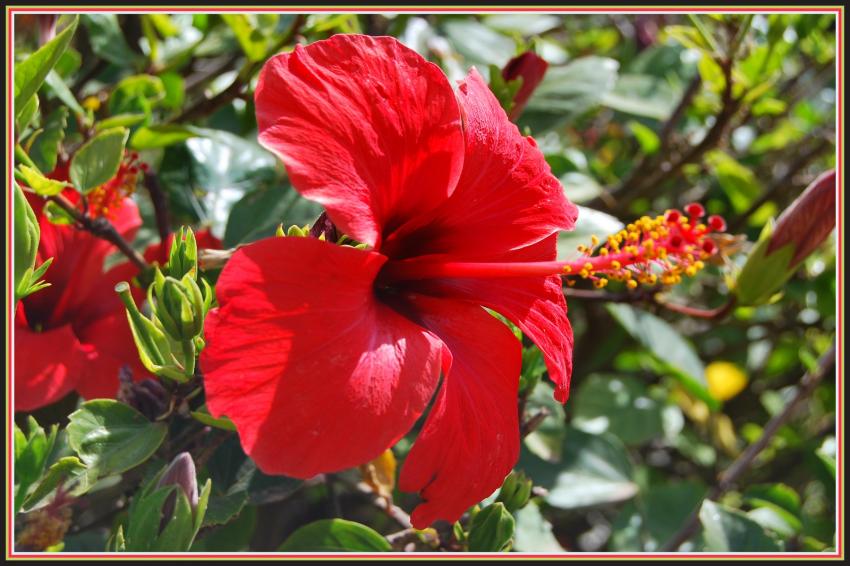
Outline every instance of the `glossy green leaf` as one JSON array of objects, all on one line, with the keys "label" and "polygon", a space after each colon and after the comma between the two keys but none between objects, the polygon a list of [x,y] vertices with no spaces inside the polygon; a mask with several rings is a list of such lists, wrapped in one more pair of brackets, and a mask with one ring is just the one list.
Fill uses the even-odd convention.
[{"label": "glossy green leaf", "polygon": [[15,116],[17,119],[25,109],[27,103],[33,95],[35,95],[50,71],[55,65],[68,46],[76,30],[79,17],[75,16],[70,24],[50,41],[46,43],[22,62],[15,65],[14,72],[14,94]]},{"label": "glossy green leaf", "polygon": [[131,469],[147,460],[157,449],[167,435],[167,426],[163,423],[152,423],[136,410],[117,401],[106,399],[96,399],[85,403],[69,417],[70,422],[67,428],[69,444],[88,467],[96,469],[101,476],[122,472]]},{"label": "glossy green leaf", "polygon": [[73,186],[66,182],[47,178],[38,171],[26,165],[21,164],[18,168],[20,172],[22,181],[37,194],[44,197],[60,194],[65,188]]},{"label": "glossy green leaf", "polygon": [[542,514],[539,506],[532,502],[515,513],[516,521],[514,550],[522,552],[555,553],[566,552],[554,535],[552,525]]},{"label": "glossy green leaf", "polygon": [[693,347],[679,332],[662,319],[650,313],[635,308],[627,304],[608,304],[606,306],[612,315],[635,340],[646,348],[657,359],[662,362],[672,375],[676,378],[691,392],[713,408],[718,407],[718,403],[709,393],[705,376],[705,368]]},{"label": "glossy green leaf", "polygon": [[88,13],[82,16],[82,23],[86,27],[92,49],[97,56],[109,62],[124,68],[132,68],[142,59],[141,55],[132,50],[125,39],[123,31],[117,15],[113,13]]},{"label": "glossy green leaf", "polygon": [[79,191],[86,193],[110,180],[117,173],[124,154],[124,150],[129,132],[124,128],[114,128],[101,132],[80,147],[71,160],[69,175],[72,183]]},{"label": "glossy green leaf", "polygon": [[594,374],[584,378],[572,399],[573,415],[572,425],[585,431],[593,433],[611,432],[628,445],[641,444],[662,436],[664,432],[661,403],[650,397],[647,388],[643,382],[634,377]]},{"label": "glossy green leaf", "polygon": [[60,105],[45,118],[42,129],[35,137],[29,149],[28,154],[37,167],[43,172],[47,173],[53,171],[56,166],[60,145],[65,136],[68,114],[68,109]]},{"label": "glossy green leaf", "polygon": [[705,550],[713,552],[779,552],[783,550],[782,544],[769,536],[760,525],[740,512],[711,501],[707,499],[703,504],[699,514],[700,521],[702,525],[705,544]]},{"label": "glossy green leaf", "polygon": [[625,501],[637,495],[638,487],[633,478],[633,467],[622,441],[607,433],[598,435],[590,434],[574,428],[567,428],[560,463],[554,465],[528,453],[521,458],[518,468],[522,469],[533,479],[535,484],[547,489],[546,504],[562,509],[576,509]]},{"label": "glossy green leaf", "polygon": [[261,31],[253,26],[251,20],[248,15],[242,14],[221,14],[221,17],[233,32],[242,50],[251,61],[260,61],[266,56],[267,40]]},{"label": "glossy green leaf", "polygon": [[165,147],[171,145],[184,141],[191,138],[203,135],[200,129],[189,126],[167,124],[169,125],[158,125],[138,128],[133,134],[129,143],[132,148],[140,150]]},{"label": "glossy green leaf", "polygon": [[341,519],[318,520],[300,528],[293,533],[276,549],[281,552],[387,552],[391,550],[389,542],[382,536],[371,528],[356,522]]}]

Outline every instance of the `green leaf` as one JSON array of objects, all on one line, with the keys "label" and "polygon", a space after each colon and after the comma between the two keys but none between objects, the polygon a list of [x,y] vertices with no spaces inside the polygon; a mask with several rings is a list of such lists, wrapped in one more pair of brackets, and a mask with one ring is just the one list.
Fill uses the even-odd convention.
[{"label": "green leaf", "polygon": [[300,528],[293,533],[276,549],[281,552],[387,552],[391,551],[391,546],[385,538],[372,529],[362,524],[341,519],[329,519],[316,521]]},{"label": "green leaf", "polygon": [[681,334],[663,320],[650,313],[632,307],[626,304],[608,304],[606,306],[612,315],[635,340],[646,348],[658,360],[663,363],[673,376],[687,389],[714,409],[719,408],[719,402],[710,395],[705,377],[705,368],[693,347]]},{"label": "green leaf", "polygon": [[657,551],[678,532],[682,525],[702,501],[707,491],[703,483],[688,481],[652,485],[635,500],[626,504],[622,509],[612,525],[611,550],[619,552],[650,552]]},{"label": "green leaf", "polygon": [[475,514],[470,527],[468,542],[470,552],[502,552],[509,549],[516,525],[513,517],[503,504],[499,502],[488,506]]},{"label": "green leaf", "polygon": [[114,128],[101,132],[84,144],[75,154],[71,161],[70,168],[70,178],[75,187],[84,194],[110,180],[117,173],[124,154],[124,150],[129,132],[124,128]]},{"label": "green leaf", "polygon": [[30,486],[39,480],[44,470],[46,463],[55,443],[58,431],[58,427],[54,424],[48,436],[31,415],[28,419],[28,432],[26,436],[15,424],[14,433],[14,445],[15,456],[14,460],[15,480],[15,513],[19,510]]},{"label": "green leaf", "polygon": [[793,536],[800,533],[803,527],[803,523],[801,519],[801,506],[800,497],[794,489],[781,483],[748,486],[743,495],[744,502],[756,509],[748,512],[748,516],[766,528],[786,537]]},{"label": "green leaf", "polygon": [[131,49],[125,38],[116,14],[108,13],[89,13],[82,16],[82,22],[87,30],[92,51],[99,57],[122,68],[132,68],[143,58]]},{"label": "green leaf", "polygon": [[516,551],[525,552],[552,553],[566,552],[553,534],[551,523],[544,518],[538,505],[532,502],[516,512],[515,542],[513,546]]},{"label": "green leaf", "polygon": [[19,135],[26,130],[26,129],[35,117],[38,112],[39,106],[39,100],[37,95],[33,95],[27,102],[21,110],[21,111],[15,122],[16,131]]},{"label": "green leaf", "polygon": [[85,464],[96,470],[100,476],[118,473],[131,469],[147,460],[157,449],[167,435],[167,426],[163,423],[152,423],[134,409],[117,401],[106,399],[96,399],[82,404],[81,408],[70,415],[67,430],[69,443]]},{"label": "green leaf", "polygon": [[68,109],[64,106],[59,106],[50,113],[44,121],[43,128],[35,137],[28,152],[31,159],[42,172],[50,172],[55,169],[60,145],[64,138],[68,115]]},{"label": "green leaf", "polygon": [[664,430],[661,404],[650,397],[644,382],[632,377],[594,374],[583,379],[579,388],[572,401],[574,414],[572,424],[578,428],[591,433],[612,432],[628,445],[638,445],[663,436]]},{"label": "green leaf", "polygon": [[700,521],[702,525],[706,551],[713,552],[779,552],[783,550],[782,544],[770,537],[760,525],[740,512],[711,501],[707,499],[703,504],[699,514]]},{"label": "green leaf", "polygon": [[27,495],[23,502],[23,509],[29,510],[45,498],[62,483],[69,479],[81,476],[86,469],[86,467],[78,458],[69,456],[61,458],[50,467],[34,491]]},{"label": "green leaf", "polygon": [[660,147],[660,141],[655,131],[639,122],[632,120],[627,123],[627,126],[635,137],[639,144],[643,153],[647,155],[651,155],[656,153]]},{"label": "green leaf", "polygon": [[164,147],[178,143],[197,136],[202,136],[203,132],[199,129],[191,126],[166,124],[146,127],[142,127],[136,130],[130,140],[130,146],[135,149],[141,150]]},{"label": "green leaf", "polygon": [[633,469],[625,448],[620,440],[610,434],[592,435],[574,428],[567,428],[560,465],[541,460],[530,454],[525,455],[519,465],[536,483],[550,491],[544,500],[550,505],[561,509],[576,509],[625,501],[635,496],[639,488],[633,479]]},{"label": "green leaf", "polygon": [[676,106],[680,97],[680,93],[678,89],[673,88],[667,80],[648,75],[632,74],[623,74],[618,77],[616,85],[611,90],[602,96],[602,103],[612,109],[629,114],[665,121]]},{"label": "green leaf", "polygon": [[201,222],[211,225],[216,233],[223,232],[229,219],[231,207],[248,192],[280,183],[276,159],[254,141],[245,139],[225,131],[202,129],[203,136],[190,139],[183,144],[167,147],[158,176],[164,188],[171,196],[173,208],[184,212],[189,216],[197,216]]},{"label": "green leaf", "polygon": [[233,32],[240,46],[250,61],[259,61],[265,58],[267,47],[267,40],[261,31],[253,26],[248,16],[244,14],[221,14],[221,17]]},{"label": "green leaf", "polygon": [[16,293],[16,297],[20,297],[19,290],[23,291],[25,287],[29,287],[30,279],[29,275],[34,266],[40,238],[40,231],[37,219],[22,190],[18,184],[14,182],[14,241],[15,245],[14,252],[14,282]]},{"label": "green leaf", "polygon": [[76,221],[72,215],[53,201],[48,201],[44,206],[42,212],[49,222],[56,225],[73,225]]},{"label": "green leaf", "polygon": [[206,515],[203,521],[203,526],[222,525],[229,522],[240,514],[248,500],[248,495],[246,491],[238,491],[236,492],[210,498],[207,510]]},{"label": "green leaf", "polygon": [[579,114],[602,103],[606,94],[612,90],[616,83],[619,64],[615,59],[595,56],[589,56],[573,60],[563,66],[549,67],[543,80],[531,97],[520,121],[521,128],[527,124],[535,132],[555,128]]},{"label": "green leaf", "polygon": [[173,491],[175,502],[172,516],[168,518],[164,528],[150,550],[160,552],[184,552],[188,550],[194,537],[194,528],[192,512],[188,499],[183,491],[178,488]]},{"label": "green leaf", "polygon": [[71,187],[72,185],[64,181],[46,178],[38,171],[26,165],[21,164],[18,168],[20,172],[23,182],[37,194],[44,197],[56,195],[60,193],[67,187]]},{"label": "green leaf", "polygon": [[124,538],[127,552],[139,552],[150,551],[157,542],[163,506],[167,498],[173,493],[180,491],[177,486],[169,485],[147,493],[143,491],[135,496],[128,511],[127,528]]},{"label": "green leaf", "polygon": [[191,411],[191,416],[203,424],[224,430],[231,431],[235,431],[237,430],[235,425],[229,418],[225,417],[216,418],[209,414],[204,406],[202,410],[195,411]]},{"label": "green leaf", "polygon": [[224,246],[233,246],[273,235],[278,225],[283,222],[295,225],[303,225],[316,219],[321,212],[321,207],[301,196],[288,184],[258,188],[248,193],[233,205],[228,216],[224,237]]},{"label": "green leaf", "polygon": [[713,150],[706,154],[705,161],[711,172],[716,176],[720,186],[726,194],[736,212],[740,213],[746,211],[755,200],[764,192],[762,187],[753,171],[740,163],[722,150]]},{"label": "green leaf", "polygon": [[469,64],[477,64],[486,66],[492,64],[502,68],[516,53],[516,44],[512,39],[470,18],[471,19],[454,19],[446,21],[443,25],[447,39]]},{"label": "green leaf", "polygon": [[25,60],[14,67],[14,91],[15,119],[20,116],[29,100],[38,90],[50,71],[55,65],[68,46],[78,25],[78,18],[76,15],[71,23],[61,32]]},{"label": "green leaf", "polygon": [[98,122],[94,126],[96,132],[99,132],[113,128],[120,127],[130,127],[135,126],[141,123],[146,119],[146,115],[141,113],[126,113],[112,116]]},{"label": "green leaf", "polygon": [[45,83],[49,89],[61,102],[72,110],[79,116],[86,116],[86,112],[79,103],[74,95],[66,84],[63,78],[53,69],[45,78]]},{"label": "green leaf", "polygon": [[163,81],[158,77],[150,75],[141,74],[128,77],[119,82],[111,94],[108,101],[108,108],[111,115],[126,113],[141,113],[149,116],[154,106],[163,100],[167,94]]}]

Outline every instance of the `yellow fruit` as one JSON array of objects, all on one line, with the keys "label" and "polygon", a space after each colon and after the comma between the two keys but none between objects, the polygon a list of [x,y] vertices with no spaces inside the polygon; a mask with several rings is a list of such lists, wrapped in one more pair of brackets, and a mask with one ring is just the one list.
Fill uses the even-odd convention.
[{"label": "yellow fruit", "polygon": [[733,398],[746,388],[748,381],[747,375],[733,363],[721,361],[717,361],[709,364],[706,368],[706,377],[711,395],[722,402]]}]

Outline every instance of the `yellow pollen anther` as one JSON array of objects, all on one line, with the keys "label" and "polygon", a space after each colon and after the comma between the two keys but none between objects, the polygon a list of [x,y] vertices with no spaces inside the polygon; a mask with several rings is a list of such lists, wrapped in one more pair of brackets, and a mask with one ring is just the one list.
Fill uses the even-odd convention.
[{"label": "yellow pollen anther", "polygon": [[598,288],[603,288],[608,284],[608,280],[604,278],[597,279],[599,280],[594,281],[594,286]]},{"label": "yellow pollen anther", "polygon": [[599,255],[603,256],[607,256],[609,253],[608,249],[603,247],[599,251]]},{"label": "yellow pollen anther", "polygon": [[592,263],[588,262],[584,264],[583,268],[587,271],[591,271],[593,270],[593,266]]},{"label": "yellow pollen anther", "polygon": [[572,271],[572,267],[569,265],[567,265],[563,267],[563,271],[566,273],[571,273]]},{"label": "yellow pollen anther", "polygon": [[599,244],[599,238],[595,235],[591,235],[591,238],[592,246],[595,247]]},{"label": "yellow pollen anther", "polygon": [[621,264],[619,261],[615,260],[611,262],[611,264],[612,268],[616,270],[621,268]]},{"label": "yellow pollen anther", "polygon": [[638,284],[638,283],[634,280],[631,279],[627,281],[626,284],[629,289],[633,289],[637,288]]}]

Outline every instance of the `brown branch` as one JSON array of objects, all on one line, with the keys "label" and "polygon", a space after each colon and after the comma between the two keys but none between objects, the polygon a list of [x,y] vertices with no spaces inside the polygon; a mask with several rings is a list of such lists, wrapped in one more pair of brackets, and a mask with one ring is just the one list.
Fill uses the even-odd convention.
[{"label": "brown branch", "polygon": [[149,193],[153,207],[160,241],[164,244],[171,232],[167,199],[156,175],[149,171],[144,174],[144,183]]},{"label": "brown branch", "polygon": [[[718,482],[707,495],[706,499],[716,500],[728,491],[754,463],[757,457],[767,446],[782,426],[786,424],[794,414],[802,402],[811,395],[824,376],[834,369],[836,361],[836,352],[834,342],[830,349],[821,357],[815,370],[807,372],[800,380],[800,385],[794,396],[781,412],[775,415],[765,426],[761,435],[753,444],[749,445],[739,457],[724,471],[720,474]],[[702,506],[702,500],[677,533],[666,542],[662,549],[663,553],[675,551],[695,534],[699,528],[699,512]]]},{"label": "brown branch", "polygon": [[520,438],[524,438],[539,427],[542,423],[551,413],[549,409],[545,407],[541,407],[536,413],[528,418],[523,420],[520,425]]},{"label": "brown branch", "polygon": [[622,186],[620,191],[624,197],[627,193],[629,198],[620,200],[615,209],[618,213],[627,211],[628,205],[636,199],[645,196],[651,191],[677,176],[684,167],[699,160],[707,152],[718,144],[724,137],[732,120],[740,108],[741,104],[741,97],[735,98],[733,94],[732,61],[728,59],[720,62],[724,74],[725,82],[722,98],[722,105],[720,113],[716,117],[715,122],[703,139],[697,144],[675,159],[659,166],[656,173],[650,175],[642,176],[636,184]]},{"label": "brown branch", "polygon": [[150,267],[141,254],[134,249],[117,231],[113,225],[106,219],[101,217],[91,218],[82,213],[69,201],[60,194],[49,197],[49,200],[56,204],[72,217],[79,227],[91,233],[95,236],[113,244],[136,266],[143,271]]}]

